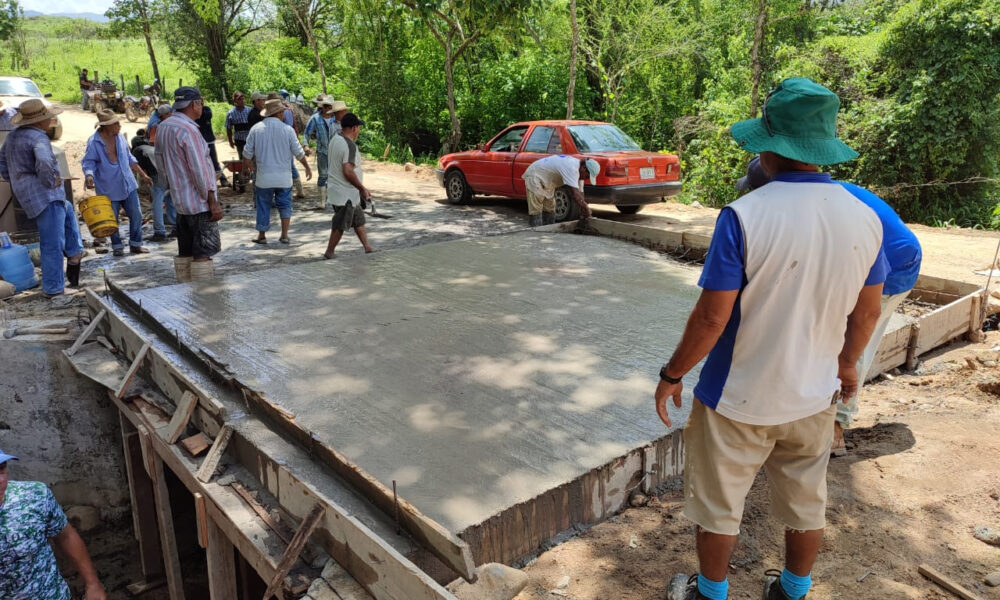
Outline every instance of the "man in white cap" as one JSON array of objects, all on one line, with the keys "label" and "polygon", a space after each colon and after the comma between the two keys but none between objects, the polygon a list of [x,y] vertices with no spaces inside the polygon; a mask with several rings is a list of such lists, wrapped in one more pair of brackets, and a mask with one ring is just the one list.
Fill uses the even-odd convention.
[{"label": "man in white cap", "polygon": [[288,166],[296,158],[304,167],[307,179],[311,179],[312,174],[303,150],[293,129],[285,124],[281,118],[285,110],[284,102],[279,99],[266,100],[262,115],[265,119],[251,129],[242,153],[246,160],[256,160],[256,176],[254,190],[256,209],[256,228],[259,234],[253,241],[259,244],[267,244],[266,233],[270,227],[270,214],[273,206],[278,209],[281,222],[281,234],[279,242],[289,244],[288,232],[292,210],[291,192],[292,184],[292,173]]},{"label": "man in white cap", "polygon": [[61,575],[53,551],[53,546],[72,563],[85,585],[83,600],[106,600],[107,594],[99,579],[83,541],[68,519],[49,488],[43,482],[27,481],[10,481],[8,463],[18,458],[0,451],[0,598],[8,599],[71,600],[71,590]]},{"label": "man in white cap", "polygon": [[559,187],[566,186],[572,195],[572,201],[576,202],[584,219],[590,217],[591,212],[585,200],[583,190],[583,180],[589,180],[591,185],[596,185],[596,177],[600,169],[599,164],[593,159],[580,159],[565,155],[551,155],[536,161],[529,166],[522,176],[526,187],[530,227],[555,223],[555,192]]},{"label": "man in white cap", "polygon": [[156,132],[159,124],[172,113],[173,109],[169,102],[158,106],[151,116],[147,124],[147,136],[151,144],[155,144],[156,136]]},{"label": "man in white cap", "polygon": [[[96,189],[97,193],[109,197],[117,221],[120,211],[123,207],[129,219],[129,245],[131,254],[141,254],[150,252],[143,246],[142,231],[142,217],[138,194],[137,174],[147,185],[152,185],[152,180],[142,169],[131,152],[125,136],[120,133],[121,127],[119,117],[110,109],[98,111],[97,131],[88,140],[82,163],[86,189]],[[117,230],[111,237],[114,257],[124,256],[124,245]]]},{"label": "man in white cap", "polygon": [[[49,298],[62,294],[67,278],[73,287],[79,284],[80,262],[84,254],[78,224],[73,206],[66,198],[58,163],[46,133],[61,110],[49,106],[40,99],[29,99],[21,104],[19,112],[10,122],[17,128],[8,134],[0,151],[0,177],[9,182],[28,218],[36,219],[39,232],[43,293]],[[63,258],[68,257],[65,278],[63,272]]]}]

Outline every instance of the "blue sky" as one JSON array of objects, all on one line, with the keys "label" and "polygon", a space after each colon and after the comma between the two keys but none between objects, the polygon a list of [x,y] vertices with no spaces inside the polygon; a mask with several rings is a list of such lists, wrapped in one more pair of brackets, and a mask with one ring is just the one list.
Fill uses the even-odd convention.
[{"label": "blue sky", "polygon": [[102,13],[108,9],[114,0],[74,0],[70,1],[62,0],[21,0],[21,4],[25,10],[34,10],[45,13],[67,12],[68,13],[85,12]]}]

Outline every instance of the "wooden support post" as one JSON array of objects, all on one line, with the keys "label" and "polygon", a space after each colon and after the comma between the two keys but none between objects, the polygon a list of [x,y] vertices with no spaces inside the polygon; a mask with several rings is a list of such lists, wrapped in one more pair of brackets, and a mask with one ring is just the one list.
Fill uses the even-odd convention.
[{"label": "wooden support post", "polygon": [[161,541],[161,548],[164,559],[166,577],[170,600],[184,600],[183,580],[181,572],[169,494],[164,473],[164,466],[161,458],[157,454],[153,459],[153,479]]},{"label": "wooden support post", "polygon": [[236,574],[233,545],[213,519],[207,519],[207,545],[206,549],[210,596],[212,600],[235,600],[237,596]]},{"label": "wooden support post", "polygon": [[194,492],[193,495],[195,506],[198,544],[202,548],[207,548],[208,544],[207,535],[207,512],[204,495],[198,492]]},{"label": "wooden support post", "polygon": [[224,453],[233,432],[232,428],[226,423],[219,432],[209,452],[197,473],[197,479],[206,483],[210,481]]},{"label": "wooden support post", "polygon": [[303,520],[281,558],[278,564],[277,571],[271,579],[262,600],[268,600],[276,594],[281,583],[297,560],[308,539],[319,523],[325,511],[321,505],[315,504]]},{"label": "wooden support post", "polygon": [[148,429],[143,424],[138,424],[136,427],[139,437],[142,461],[143,467],[145,471],[151,479],[154,475],[154,470],[152,461],[155,454],[151,446],[151,442]]},{"label": "wooden support post", "polygon": [[911,324],[910,331],[910,339],[907,348],[905,364],[904,363],[905,370],[910,371],[916,369],[918,362],[918,355],[917,351],[919,344],[920,331],[921,327],[919,322]]},{"label": "wooden support post", "polygon": [[921,564],[918,568],[919,573],[934,582],[963,600],[980,600],[980,598],[965,588],[939,572],[932,567],[926,564]]},{"label": "wooden support post", "polygon": [[143,455],[140,435],[136,428],[119,412],[122,433],[126,470],[128,481],[135,536],[139,545],[139,555],[144,581],[138,583],[147,585],[151,582],[163,583],[163,562],[157,525],[153,483],[146,470]]},{"label": "wooden support post", "polygon": [[125,397],[132,381],[150,349],[150,344],[146,341],[137,353],[121,383],[116,393],[116,397],[120,399]]},{"label": "wooden support post", "polygon": [[74,343],[66,352],[68,356],[73,356],[86,341],[94,332],[107,313],[106,309],[102,309],[91,321]]},{"label": "wooden support post", "polygon": [[186,428],[190,419],[198,405],[198,397],[193,393],[189,391],[185,391],[166,429],[165,439],[168,444],[174,444]]}]

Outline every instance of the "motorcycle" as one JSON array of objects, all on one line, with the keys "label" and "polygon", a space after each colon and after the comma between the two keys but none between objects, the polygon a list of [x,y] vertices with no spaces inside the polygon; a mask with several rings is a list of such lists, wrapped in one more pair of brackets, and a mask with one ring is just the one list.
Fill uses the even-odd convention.
[{"label": "motorcycle", "polygon": [[116,85],[111,79],[105,79],[99,83],[95,91],[89,92],[91,100],[90,103],[91,108],[95,113],[106,108],[118,113],[125,112],[125,97],[122,91],[117,89]]},{"label": "motorcycle", "polygon": [[144,93],[142,97],[138,98],[131,96],[126,96],[125,101],[125,112],[127,119],[131,122],[135,122],[140,118],[149,118],[158,105],[159,101],[155,89],[149,85],[145,85],[143,89]]}]

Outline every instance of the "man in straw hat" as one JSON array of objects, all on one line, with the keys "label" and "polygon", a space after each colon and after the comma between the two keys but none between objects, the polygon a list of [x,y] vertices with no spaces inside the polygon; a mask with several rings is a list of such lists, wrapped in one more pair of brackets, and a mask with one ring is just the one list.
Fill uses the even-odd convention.
[{"label": "man in straw hat", "polygon": [[[73,206],[66,198],[58,163],[46,133],[61,110],[49,106],[40,99],[30,99],[21,103],[19,113],[10,120],[16,128],[8,134],[0,151],[0,177],[9,182],[27,217],[35,219],[38,227],[42,274],[42,288],[46,298],[62,294],[67,280],[73,288],[79,284],[80,262],[84,254],[79,228]],[[68,257],[65,276],[63,272],[63,257]]]},{"label": "man in straw hat", "polygon": [[[317,183],[320,194],[320,208],[322,208],[326,198],[328,170],[328,153],[330,140],[342,130],[334,108],[335,104],[332,98],[325,96],[318,103],[318,110],[311,116],[304,129],[304,137],[307,144],[310,138],[316,139],[316,160],[318,176]],[[346,113],[346,105],[342,115]]]},{"label": "man in straw hat", "polygon": [[730,133],[744,151],[760,153],[760,163],[772,182],[741,197],[720,212],[698,286],[704,288],[671,359],[660,370],[654,409],[669,428],[668,397],[680,408],[684,375],[708,355],[693,393],[695,400],[685,430],[685,516],[697,525],[696,542],[700,568],[698,575],[674,577],[667,592],[669,600],[727,599],[729,558],[736,543],[746,496],[760,467],[767,471],[772,513],[786,526],[786,568],[764,573],[765,600],[799,600],[810,590],[812,566],[819,552],[825,523],[826,477],[838,400],[855,394],[859,380],[855,366],[879,316],[880,297],[889,266],[882,248],[882,226],[876,213],[857,198],[856,192],[832,180],[816,166],[849,161],[858,155],[835,136],[839,97],[808,78],[784,79],[766,99],[761,118],[734,123]]},{"label": "man in straw hat", "polygon": [[342,129],[341,134],[333,137],[329,149],[329,176],[328,203],[335,207],[327,249],[323,256],[327,259],[335,258],[335,250],[342,238],[345,231],[353,228],[366,253],[375,252],[366,236],[364,209],[371,197],[370,191],[364,186],[361,154],[355,144],[364,122],[353,113],[347,113],[341,121]]},{"label": "man in straw hat", "polygon": [[[131,152],[127,141],[121,131],[120,119],[113,111],[106,109],[98,112],[97,130],[88,140],[82,163],[86,189],[95,189],[98,194],[109,197],[117,221],[120,210],[124,208],[129,220],[129,245],[131,254],[141,254],[150,252],[143,246],[142,231],[142,216],[139,202],[138,187],[135,175],[139,176],[146,185],[152,185],[152,180],[142,169]],[[124,256],[124,245],[117,230],[111,237],[113,253],[116,257]]]},{"label": "man in straw hat", "polygon": [[305,169],[307,179],[311,179],[312,174],[303,150],[293,129],[285,124],[281,118],[286,108],[280,99],[266,100],[262,115],[265,119],[250,130],[243,152],[244,159],[256,161],[256,176],[254,190],[256,209],[256,228],[259,234],[253,241],[259,244],[267,244],[266,233],[270,227],[270,215],[273,206],[278,209],[281,222],[280,243],[289,243],[288,231],[292,209],[291,189],[292,185],[292,175],[289,164],[298,159]]},{"label": "man in straw hat", "polygon": [[202,110],[203,100],[197,88],[185,86],[176,89],[174,94],[173,115],[160,125],[155,154],[165,169],[171,195],[177,213],[177,231],[178,255],[175,259],[175,271],[178,281],[204,280],[211,278],[214,272],[212,257],[221,250],[221,241],[217,222],[223,218],[223,209],[216,196],[216,180],[207,145],[195,122]]}]

